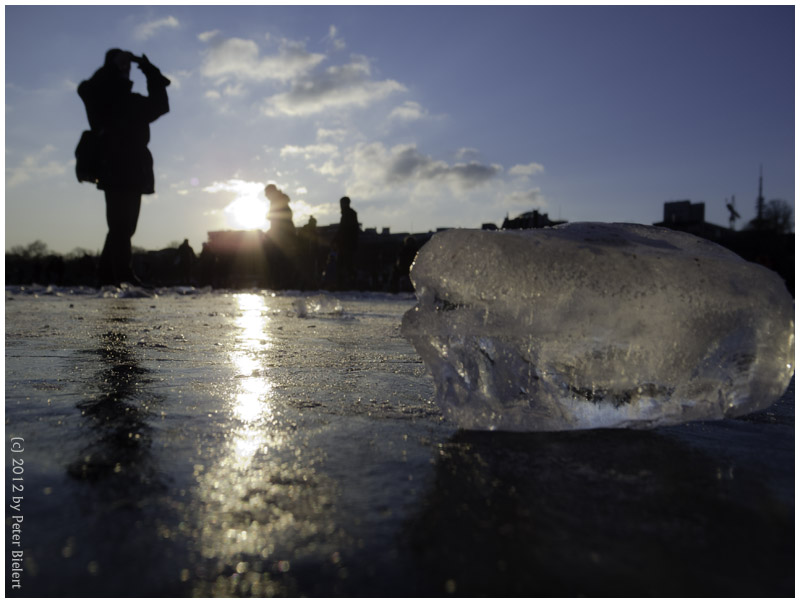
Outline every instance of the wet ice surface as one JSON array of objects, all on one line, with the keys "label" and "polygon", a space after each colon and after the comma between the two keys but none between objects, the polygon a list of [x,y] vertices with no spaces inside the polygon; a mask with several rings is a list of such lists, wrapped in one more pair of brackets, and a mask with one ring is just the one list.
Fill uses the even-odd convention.
[{"label": "wet ice surface", "polygon": [[488,595],[621,596],[790,596],[793,592],[794,386],[777,404],[753,416],[646,431],[609,430],[526,434],[465,432],[444,420],[433,401],[433,380],[399,330],[402,314],[414,305],[413,297],[347,294],[278,295],[173,289],[156,293],[6,289],[6,439],[24,437],[25,452],[6,456],[8,476],[12,455],[24,459],[23,542],[25,572],[19,594],[28,596],[337,595],[360,596]]}]

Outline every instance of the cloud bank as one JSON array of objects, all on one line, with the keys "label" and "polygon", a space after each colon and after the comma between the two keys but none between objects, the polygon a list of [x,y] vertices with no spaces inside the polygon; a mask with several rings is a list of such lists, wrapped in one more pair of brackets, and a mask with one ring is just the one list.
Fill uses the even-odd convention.
[{"label": "cloud bank", "polygon": [[[281,119],[281,129],[292,132],[295,122],[299,139],[313,126],[314,140],[282,141],[277,145],[269,173],[291,175],[292,186],[312,191],[311,196],[329,197],[331,186],[380,212],[401,214],[411,208],[440,214],[438,207],[457,202],[472,212],[522,210],[543,204],[539,189],[531,186],[531,178],[545,169],[538,163],[519,163],[506,170],[497,163],[484,161],[478,148],[460,147],[449,160],[436,157],[419,148],[414,139],[414,128],[431,117],[427,109],[408,96],[408,86],[394,79],[377,76],[371,59],[360,54],[340,55],[345,46],[338,29],[333,24],[319,42],[325,50],[318,52],[307,48],[305,42],[267,37],[265,42],[242,38],[225,38],[217,31],[204,32],[197,37],[207,45],[199,72],[214,85],[205,95],[227,113],[254,107],[264,118]],[[243,197],[238,189],[244,183],[231,179],[205,191],[234,193],[234,199]],[[326,216],[330,210],[327,205],[311,206],[303,200],[301,214],[310,213],[312,209]],[[391,134],[401,124],[405,141],[400,144]],[[300,211],[301,201],[293,201]],[[388,99],[394,100],[393,104],[382,103]]]},{"label": "cloud bank", "polygon": [[354,56],[349,64],[332,66],[322,71],[311,73],[294,81],[289,91],[274,95],[267,99],[263,106],[263,113],[270,116],[306,116],[320,113],[326,110],[351,107],[363,108],[396,92],[406,92],[406,87],[397,81],[389,79],[381,81],[371,80],[371,62],[364,56]]},{"label": "cloud bank", "polygon": [[66,163],[51,159],[57,148],[51,145],[47,145],[40,150],[28,155],[24,156],[18,165],[6,168],[6,188],[12,188],[32,180],[42,180],[65,175],[70,162]]},{"label": "cloud bank", "polygon": [[208,32],[200,35],[200,39],[213,43],[204,58],[200,71],[203,76],[222,82],[234,79],[250,82],[261,82],[270,80],[289,81],[302,76],[325,59],[324,55],[307,51],[303,43],[286,40],[282,41],[277,53],[272,55],[261,56],[259,48],[255,41],[241,38],[229,38],[217,42],[215,32]]}]

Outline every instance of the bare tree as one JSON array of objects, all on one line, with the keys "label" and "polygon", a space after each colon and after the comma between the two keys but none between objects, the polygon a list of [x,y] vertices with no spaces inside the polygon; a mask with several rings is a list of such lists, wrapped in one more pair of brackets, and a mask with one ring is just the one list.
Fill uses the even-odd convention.
[{"label": "bare tree", "polygon": [[13,247],[9,250],[9,254],[27,258],[40,258],[48,255],[48,249],[46,244],[40,240],[37,240],[25,246],[18,245]]},{"label": "bare tree", "polygon": [[764,210],[764,220],[766,229],[781,233],[787,233],[793,231],[793,211],[790,205],[785,200],[779,199],[773,199],[768,202]]}]

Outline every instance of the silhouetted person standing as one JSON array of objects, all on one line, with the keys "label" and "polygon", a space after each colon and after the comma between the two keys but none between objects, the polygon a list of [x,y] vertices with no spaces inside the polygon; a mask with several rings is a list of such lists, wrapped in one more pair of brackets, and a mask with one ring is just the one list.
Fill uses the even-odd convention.
[{"label": "silhouetted person standing", "polygon": [[265,187],[265,195],[269,201],[270,205],[267,218],[270,222],[270,226],[269,233],[277,240],[292,240],[296,234],[295,227],[293,223],[293,214],[290,205],[290,198],[273,184],[270,184]]},{"label": "silhouetted person standing", "polygon": [[318,245],[317,222],[312,214],[306,224],[299,229],[298,234],[298,263],[301,275],[301,287],[304,289],[315,289],[318,285]]},{"label": "silhouetted person standing", "polygon": [[[89,79],[79,84],[78,93],[84,102],[90,127],[98,138],[101,161],[96,186],[105,193],[108,232],[98,268],[100,284],[118,284],[123,281],[141,285],[132,268],[131,239],[136,229],[141,203],[141,195],[154,193],[153,158],[147,147],[150,139],[149,124],[169,111],[166,88],[170,82],[144,55],[137,57],[127,51],[112,49],[106,53],[104,65]],[[132,92],[132,82],[129,77],[131,62],[136,63],[147,79],[148,97]]]},{"label": "silhouetted person standing", "polygon": [[265,189],[265,195],[270,202],[268,216],[270,227],[265,240],[265,247],[267,262],[267,287],[275,289],[285,289],[295,286],[297,282],[294,267],[297,251],[297,240],[292,211],[290,205],[290,198],[273,184],[268,184]]},{"label": "silhouetted person standing", "polygon": [[184,239],[183,243],[178,248],[178,261],[180,272],[181,283],[185,285],[191,285],[194,266],[197,258],[193,249],[190,245],[188,239]]},{"label": "silhouetted person standing", "polygon": [[351,200],[346,196],[340,199],[341,216],[338,230],[334,240],[334,245],[338,252],[338,258],[337,275],[340,288],[353,286],[355,279],[355,256],[357,251],[360,229],[358,221],[357,212],[350,207]]}]

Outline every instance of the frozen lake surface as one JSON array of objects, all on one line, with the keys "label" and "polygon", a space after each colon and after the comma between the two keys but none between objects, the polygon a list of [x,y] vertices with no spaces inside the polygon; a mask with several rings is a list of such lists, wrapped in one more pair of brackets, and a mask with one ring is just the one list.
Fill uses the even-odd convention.
[{"label": "frozen lake surface", "polygon": [[[399,334],[402,314],[414,305],[414,297],[373,294],[282,294],[171,289],[144,296],[136,292],[7,287],[5,303],[7,567],[14,551],[23,550],[23,571],[15,583],[6,568],[7,594],[26,596],[473,596],[794,596],[794,387],[768,410],[742,418],[641,431],[609,430],[522,434],[461,431],[444,420],[433,402],[433,381],[411,345]],[[19,548],[10,538],[15,515],[24,518],[18,524]]]}]

